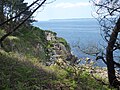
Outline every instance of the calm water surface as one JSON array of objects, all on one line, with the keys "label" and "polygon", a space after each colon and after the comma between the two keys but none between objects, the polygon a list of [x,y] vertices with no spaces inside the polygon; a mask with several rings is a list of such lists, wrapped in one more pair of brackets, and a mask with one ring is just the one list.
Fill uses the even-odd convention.
[{"label": "calm water surface", "polygon": [[[86,46],[92,45],[96,45],[99,44],[97,45],[103,44],[105,43],[102,38],[100,34],[100,27],[98,23],[95,19],[70,19],[64,20],[65,19],[61,20],[56,20],[42,21],[34,23],[34,25],[40,27],[41,29],[54,31],[55,32],[57,33],[57,36],[65,38],[70,45],[71,47],[71,49],[73,53],[74,54],[78,57],[80,58],[84,58],[89,57],[93,59],[96,58],[91,56],[90,56],[83,53],[79,51],[77,51],[79,50],[75,48],[72,46],[78,45],[78,41],[79,43],[79,45],[83,47]],[[100,60],[98,64],[103,65],[103,64]]]}]

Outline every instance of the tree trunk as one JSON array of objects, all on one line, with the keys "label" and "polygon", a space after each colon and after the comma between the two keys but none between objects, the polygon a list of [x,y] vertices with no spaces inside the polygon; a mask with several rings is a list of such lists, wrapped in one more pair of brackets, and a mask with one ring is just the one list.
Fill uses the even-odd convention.
[{"label": "tree trunk", "polygon": [[110,34],[110,39],[108,43],[108,45],[106,49],[106,56],[107,64],[108,74],[108,78],[110,85],[116,87],[120,84],[117,79],[115,73],[114,63],[113,50],[115,43],[117,39],[118,34],[120,31],[120,18],[119,18],[113,31],[112,32],[111,36]]},{"label": "tree trunk", "polygon": [[[0,2],[0,23],[4,22],[4,9],[3,11],[4,5],[4,1],[2,0]],[[3,28],[5,26],[0,27]]]}]

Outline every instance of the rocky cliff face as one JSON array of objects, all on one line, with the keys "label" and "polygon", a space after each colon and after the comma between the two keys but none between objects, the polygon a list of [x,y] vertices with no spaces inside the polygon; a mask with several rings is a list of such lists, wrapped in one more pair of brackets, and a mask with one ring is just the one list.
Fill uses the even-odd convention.
[{"label": "rocky cliff face", "polygon": [[11,36],[7,37],[7,38],[4,42],[5,50],[8,52],[17,52],[23,55],[27,55],[29,57],[33,57],[39,59],[40,62],[45,63],[48,61],[50,62],[50,63],[55,61],[59,59],[66,60],[64,61],[68,60],[67,61],[75,62],[76,59],[74,55],[71,54],[71,50],[69,45],[66,41],[65,39],[55,36],[58,35],[54,32],[50,31],[45,31],[40,29],[36,27],[32,27],[32,30],[26,30],[22,29],[21,32],[22,33],[17,33],[16,32],[17,36]]},{"label": "rocky cliff face", "polygon": [[46,31],[45,33],[46,39],[48,42],[48,47],[47,47],[49,54],[51,63],[52,62],[53,62],[60,59],[65,60],[73,62],[72,63],[76,61],[77,58],[73,55],[71,53],[70,47],[68,43],[67,43],[65,39],[61,38],[56,36],[56,33],[50,32],[51,31]]}]

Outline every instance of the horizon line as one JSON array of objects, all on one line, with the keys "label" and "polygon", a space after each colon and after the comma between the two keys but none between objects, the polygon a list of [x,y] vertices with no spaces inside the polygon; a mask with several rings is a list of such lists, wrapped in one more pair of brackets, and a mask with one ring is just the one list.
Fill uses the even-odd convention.
[{"label": "horizon line", "polygon": [[42,21],[51,21],[64,20],[73,20],[86,19],[96,19],[93,17],[89,17],[85,18],[58,18],[45,20],[37,20],[37,22]]}]

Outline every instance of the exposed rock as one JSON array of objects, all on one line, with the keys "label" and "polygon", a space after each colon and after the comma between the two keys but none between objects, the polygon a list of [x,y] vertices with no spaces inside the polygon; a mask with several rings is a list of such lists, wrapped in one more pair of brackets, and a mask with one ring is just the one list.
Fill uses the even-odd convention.
[{"label": "exposed rock", "polygon": [[[73,55],[72,56],[71,50],[67,47],[69,47],[68,42],[66,46],[64,43],[62,43],[65,42],[66,42],[63,38],[57,37],[55,33],[48,31],[45,32],[46,38],[46,39],[50,44],[48,49],[50,58],[50,61],[53,62],[57,60],[62,60],[60,59],[66,60],[71,62],[71,64],[76,62],[77,58]],[[61,42],[60,40],[64,41],[63,42]]]},{"label": "exposed rock", "polygon": [[56,40],[55,37],[56,37],[55,34],[49,31],[47,31],[45,32],[46,38],[46,40],[51,41],[55,41]]}]

